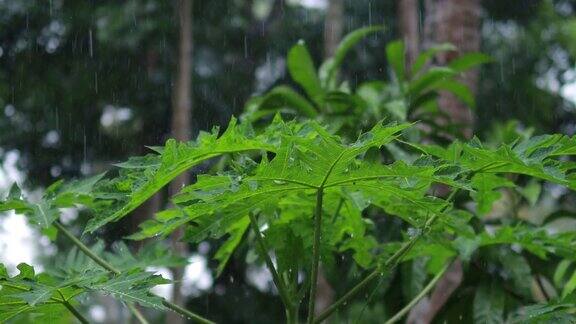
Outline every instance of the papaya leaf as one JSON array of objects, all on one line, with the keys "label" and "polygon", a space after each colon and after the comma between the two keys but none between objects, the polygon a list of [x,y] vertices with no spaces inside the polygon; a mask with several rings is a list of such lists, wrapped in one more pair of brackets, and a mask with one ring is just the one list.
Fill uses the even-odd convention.
[{"label": "papaya leaf", "polygon": [[169,283],[170,282],[160,276],[145,272],[133,272],[131,273],[125,273],[115,276],[108,280],[86,287],[91,290],[100,292],[107,295],[110,295],[118,299],[128,303],[136,303],[142,306],[163,310],[166,308],[162,303],[162,298],[151,294],[148,290],[157,285]]},{"label": "papaya leaf", "polygon": [[[141,224],[139,232],[131,236],[132,239],[142,239],[160,235],[164,237],[177,228],[187,224],[185,239],[196,242],[209,238],[218,238],[229,234],[228,240],[217,255],[220,271],[238,243],[247,227],[247,215],[252,212],[265,214],[269,227],[290,222],[299,226],[299,231],[310,231],[309,222],[314,204],[314,193],[322,187],[326,203],[323,211],[329,215],[337,214],[335,207],[343,199],[339,217],[324,226],[325,237],[332,238],[324,242],[324,250],[334,252],[352,250],[354,259],[362,266],[367,267],[372,264],[372,252],[377,242],[366,233],[366,225],[361,215],[363,209],[370,205],[379,206],[391,214],[401,217],[413,224],[422,225],[429,216],[440,212],[447,205],[444,200],[426,196],[429,188],[435,182],[448,183],[457,187],[462,186],[454,179],[460,173],[446,170],[445,166],[409,165],[401,162],[385,165],[364,161],[361,157],[370,149],[379,148],[397,138],[409,125],[378,125],[351,144],[345,144],[342,139],[331,134],[314,122],[301,124],[289,123],[285,125],[280,141],[271,160],[264,157],[251,174],[223,174],[215,176],[201,175],[195,184],[186,187],[172,199],[177,208],[159,212],[156,217]],[[310,243],[309,238],[301,237],[304,248]],[[283,215],[280,220],[271,215]],[[329,252],[325,252],[323,256],[328,257]]]},{"label": "papaya leaf", "polygon": [[485,231],[479,235],[480,242],[480,246],[485,246],[499,244],[505,244],[509,245],[516,244],[542,259],[546,259],[548,255],[552,254],[568,258],[572,258],[576,250],[573,243],[576,238],[575,233],[567,233],[549,234],[544,229],[532,227],[524,224],[520,224],[515,226],[503,226],[492,232]]},{"label": "papaya leaf", "polygon": [[226,131],[219,137],[217,128],[210,133],[201,133],[196,141],[185,143],[179,143],[173,140],[168,140],[160,155],[151,154],[143,159],[132,160],[127,163],[118,165],[122,169],[121,176],[110,181],[96,194],[102,198],[100,202],[104,208],[97,209],[94,217],[90,219],[84,232],[92,232],[106,224],[120,219],[140,205],[177,176],[192,167],[209,159],[225,154],[244,151],[272,149],[271,145],[250,134],[248,129],[237,126],[236,120],[232,119]]},{"label": "papaya leaf", "polygon": [[32,202],[23,197],[22,193],[16,184],[13,184],[7,197],[4,201],[0,201],[0,211],[14,210],[18,214],[24,214],[32,224],[36,225],[43,229],[48,229],[54,221],[58,219],[60,215],[60,208],[71,207],[78,205],[83,205],[89,207],[93,204],[93,198],[91,192],[96,183],[104,176],[104,173],[81,180],[75,180],[65,183],[58,181],[47,188],[41,200],[37,202]]},{"label": "papaya leaf", "polygon": [[217,266],[216,276],[220,276],[226,265],[236,249],[240,243],[249,226],[249,218],[243,218],[242,220],[233,224],[229,230],[230,236],[220,247],[216,253],[214,257],[218,262],[218,268]]},{"label": "papaya leaf", "polygon": [[571,310],[575,307],[575,303],[565,302],[561,300],[554,300],[548,303],[535,304],[522,307],[510,318],[509,322],[514,324],[527,323],[533,324],[538,323],[573,323],[576,317]]},{"label": "papaya leaf", "polygon": [[514,183],[509,180],[499,176],[492,174],[478,173],[473,176],[471,180],[472,187],[477,191],[471,193],[472,197],[477,204],[477,211],[481,216],[491,211],[494,202],[501,198],[501,193],[498,189],[505,187],[514,187]]},{"label": "papaya leaf", "polygon": [[449,162],[457,164],[463,169],[477,173],[512,173],[521,174],[544,180],[574,189],[576,184],[556,157],[572,155],[576,153],[572,148],[575,144],[575,138],[557,134],[555,135],[541,135],[510,144],[502,144],[497,149],[485,148],[478,139],[474,139],[467,143],[456,141],[445,148],[435,145],[428,145],[408,144],[427,154],[432,155]]},{"label": "papaya leaf", "polygon": [[4,322],[17,317],[28,316],[38,319],[54,317],[62,317],[66,309],[62,302],[62,298],[69,300],[84,292],[83,289],[70,285],[65,282],[59,281],[46,274],[36,274],[32,266],[22,263],[17,266],[20,273],[12,277],[9,276],[3,264],[0,264],[0,321]]}]

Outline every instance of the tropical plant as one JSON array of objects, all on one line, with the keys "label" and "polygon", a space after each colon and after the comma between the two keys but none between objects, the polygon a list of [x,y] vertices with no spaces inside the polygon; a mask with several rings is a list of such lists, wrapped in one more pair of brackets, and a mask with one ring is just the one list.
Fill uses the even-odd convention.
[{"label": "tropical plant", "polygon": [[[186,234],[183,239],[191,242],[227,236],[226,242],[216,254],[221,270],[242,239],[252,242],[272,275],[280,298],[285,305],[288,323],[299,321],[299,306],[306,296],[315,296],[318,264],[332,264],[336,255],[350,251],[357,265],[369,273],[366,277],[319,316],[313,316],[314,298],[308,298],[308,323],[321,322],[376,278],[389,275],[397,264],[419,257],[427,257],[427,271],[437,277],[456,256],[468,260],[474,251],[495,244],[513,244],[521,251],[543,258],[553,255],[572,260],[574,256],[574,233],[551,234],[528,225],[500,225],[491,231],[473,226],[474,215],[454,203],[459,196],[470,195],[478,206],[478,213],[484,213],[498,197],[497,188],[516,186],[505,174],[519,174],[561,185],[571,189],[576,187],[569,172],[571,163],[558,158],[576,154],[576,139],[559,135],[541,136],[493,149],[486,148],[476,139],[468,143],[456,142],[448,147],[410,143],[401,140],[403,131],[409,128],[408,124],[378,124],[351,143],[346,143],[316,122],[284,122],[278,116],[263,134],[254,135],[249,125],[232,123],[219,138],[216,131],[202,135],[193,143],[177,143],[171,140],[154,154],[132,159],[120,165],[120,176],[109,178],[101,176],[67,184],[58,183],[50,187],[41,201],[35,204],[23,198],[15,186],[1,206],[3,210],[14,209],[42,228],[54,228],[78,246],[59,274],[36,274],[28,265],[19,265],[20,274],[12,278],[2,269],[1,307],[4,320],[26,312],[54,316],[54,312],[69,309],[79,320],[83,318],[74,306],[76,296],[89,292],[103,292],[132,305],[175,310],[200,321],[208,321],[150,293],[149,288],[167,281],[143,270],[139,262],[126,263],[120,268],[88,248],[70,233],[58,220],[61,208],[79,204],[95,211],[85,231],[90,233],[110,222],[122,218],[176,176],[195,164],[222,154],[235,154],[237,162],[218,175],[201,175],[196,183],[184,188],[172,200],[175,207],[159,213],[156,218],[141,224],[141,231],[130,236],[133,240],[167,235],[183,225]],[[391,242],[378,242],[373,235],[373,222],[363,216],[371,208],[381,208],[383,215],[397,216],[410,225],[402,240]],[[417,160],[384,163],[378,154],[369,153],[394,140],[421,153]],[[561,300],[537,313],[544,317],[571,308],[571,292],[568,288]],[[498,302],[504,295],[494,300],[492,294],[504,294],[497,285],[480,288],[477,294],[484,302]],[[429,191],[436,182],[453,188],[448,198],[437,198]],[[479,304],[475,316],[496,316],[487,310],[493,306]],[[79,251],[95,262],[77,262]],[[245,151],[262,152],[257,160]],[[420,298],[429,290],[429,286],[415,298]],[[402,309],[396,319],[406,312]]]},{"label": "tropical plant", "polygon": [[[145,221],[126,240],[160,241],[177,229],[183,229],[183,242],[194,243],[209,240],[223,242],[214,254],[219,275],[233,258],[249,249],[250,261],[267,266],[289,323],[319,323],[335,314],[341,317],[362,316],[363,310],[346,311],[372,285],[371,297],[383,286],[392,287],[399,265],[410,271],[403,278],[401,304],[386,302],[379,311],[391,323],[399,320],[432,290],[454,260],[459,259],[477,275],[462,290],[463,300],[471,300],[471,315],[457,314],[479,323],[573,321],[576,307],[573,267],[576,261],[575,231],[553,231],[527,219],[496,217],[497,205],[504,202],[515,216],[520,202],[536,203],[540,195],[576,189],[571,156],[576,155],[576,137],[553,135],[532,136],[503,127],[499,134],[511,140],[494,145],[475,138],[469,141],[454,140],[448,145],[422,143],[419,129],[406,121],[418,107],[420,117],[430,107],[435,107],[434,92],[448,89],[468,101],[469,93],[452,78],[460,71],[487,58],[475,53],[446,68],[421,69],[437,51],[451,48],[446,44],[421,55],[406,74],[401,42],[390,43],[386,53],[396,77],[391,84],[377,82],[360,85],[354,93],[337,84],[336,74],[347,50],[363,37],[379,28],[366,28],[348,35],[332,60],[324,64],[318,77],[304,45],[298,44],[288,53],[289,68],[294,80],[302,86],[310,100],[284,86],[252,101],[246,120],[239,123],[233,118],[225,131],[201,132],[196,140],[184,143],[169,139],[163,147],[151,147],[151,153],[117,164],[117,171],[71,182],[59,181],[47,188],[41,200],[26,196],[15,184],[0,205],[0,211],[12,210],[24,215],[48,237],[63,236],[76,247],[42,274],[26,264],[18,265],[19,274],[11,274],[0,266],[0,321],[24,318],[38,321],[73,316],[82,322],[88,322],[82,311],[87,301],[83,296],[101,292],[123,302],[141,323],[147,322],[137,305],[163,311],[173,311],[203,324],[212,321],[152,293],[150,288],[170,282],[149,270],[151,266],[183,267],[187,261],[170,255],[156,242],[133,255],[122,241],[109,251],[100,242],[90,248],[66,226],[61,218],[63,208],[81,207],[91,212],[83,235],[97,234],[102,227],[123,219],[179,175],[204,162],[224,156],[216,171],[199,174],[195,182],[171,197],[172,207],[159,212],[154,219]],[[319,314],[314,314],[319,265],[329,272],[338,272],[340,298]],[[350,113],[353,123],[343,124],[344,111],[355,112],[368,102],[373,106],[370,122],[363,122],[363,113]],[[286,108],[310,116],[285,122],[280,113]],[[532,265],[539,262],[554,266],[550,274]],[[266,114],[274,116],[264,127],[260,118]],[[532,281],[540,288],[534,294]],[[360,298],[367,305],[372,298]],[[376,118],[388,117],[386,124]]]}]

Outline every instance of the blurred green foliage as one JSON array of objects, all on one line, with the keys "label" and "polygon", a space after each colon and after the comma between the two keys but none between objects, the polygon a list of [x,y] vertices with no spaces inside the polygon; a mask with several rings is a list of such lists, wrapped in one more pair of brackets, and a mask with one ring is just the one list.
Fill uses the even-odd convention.
[{"label": "blurred green foliage", "polygon": [[[168,137],[178,27],[173,2],[153,0],[103,1],[0,1],[0,147],[3,153],[13,150],[20,152],[19,168],[26,173],[28,187],[46,186],[59,177],[67,178],[103,171],[108,164],[142,152],[144,145],[159,145]],[[561,95],[565,85],[575,82],[574,66],[576,31],[576,1],[560,0],[503,1],[485,0],[482,34],[482,51],[493,58],[494,63],[482,65],[480,86],[476,97],[477,133],[487,141],[486,145],[510,144],[529,135],[553,132],[574,133],[574,102]],[[226,1],[194,1],[194,23],[194,132],[227,123],[231,115],[241,115],[246,101],[252,104],[273,93],[293,92],[315,106],[314,91],[306,89],[290,69],[290,49],[302,38],[309,54],[292,54],[309,56],[316,68],[321,60],[323,11],[288,1],[279,10],[272,0]],[[368,25],[382,25],[384,30],[370,35],[351,49],[342,65],[339,79],[347,81],[343,88],[331,87],[329,91],[344,89],[330,98],[338,102],[327,120],[332,130],[349,127],[347,136],[354,138],[353,129],[359,125],[364,128],[383,117],[411,120],[405,103],[397,106],[398,67],[389,66],[391,41],[398,38],[395,1],[346,0],[346,32]],[[204,305],[221,322],[270,322],[282,319],[281,303],[269,298],[271,292],[257,290],[245,277],[246,269],[242,261],[232,258],[213,289],[190,299],[192,305]],[[517,215],[538,225],[552,223],[548,227],[574,226],[565,218],[574,218],[574,197],[566,192],[556,195],[541,189],[547,185],[520,179],[521,188],[500,194],[514,202],[513,207],[499,212],[514,223]],[[525,269],[526,260],[537,263],[560,291],[574,286],[573,265],[539,263],[531,257],[510,259],[502,266],[501,250],[487,247],[491,262],[501,273],[501,279],[517,284],[522,275],[509,273],[509,269]],[[441,317],[449,319],[462,314],[456,311],[466,303],[471,304],[477,294],[496,294],[485,278],[471,270],[465,281],[467,285],[483,284],[482,292],[463,294],[459,301],[452,300]],[[352,121],[336,107],[351,93],[364,99],[367,108]],[[399,282],[391,282],[392,290],[384,282],[373,298],[392,296],[389,307],[397,308],[403,298],[400,291],[410,296],[415,287],[397,287]],[[390,313],[387,308],[361,303],[340,316],[353,319],[362,311],[366,320]],[[378,236],[393,239],[403,224],[392,221]],[[236,306],[217,292],[221,288],[229,292]],[[381,102],[372,100],[374,91],[385,95]],[[409,272],[410,282],[416,284],[419,273]],[[231,309],[244,311],[230,319]],[[246,246],[239,246],[241,256],[249,252]],[[357,278],[357,270],[350,270],[349,277]],[[339,273],[328,273],[329,278],[339,278]],[[343,289],[336,279],[335,290]],[[262,312],[273,308],[277,312]]]}]

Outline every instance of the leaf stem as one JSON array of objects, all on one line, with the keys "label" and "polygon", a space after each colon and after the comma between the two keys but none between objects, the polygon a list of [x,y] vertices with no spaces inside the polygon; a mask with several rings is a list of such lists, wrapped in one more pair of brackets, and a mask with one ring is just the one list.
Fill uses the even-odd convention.
[{"label": "leaf stem", "polygon": [[340,212],[345,200],[344,200],[343,196],[342,198],[340,198],[340,199],[335,212],[333,217],[332,218],[332,222],[334,223],[338,217],[340,213]]},{"label": "leaf stem", "polygon": [[173,311],[182,315],[199,323],[206,324],[216,324],[215,322],[211,321],[200,316],[178,305],[164,299],[163,298],[162,304]]},{"label": "leaf stem", "polygon": [[[57,289],[58,294],[60,295],[61,299],[52,296],[49,301],[42,302],[42,304],[62,304],[82,323],[89,323],[84,316],[69,303],[59,289]],[[30,289],[23,287],[6,282],[0,281],[0,285],[23,291],[27,291]],[[0,306],[5,305],[18,305],[20,304],[25,305],[29,304],[26,302],[14,302],[12,303],[0,303]]]},{"label": "leaf stem", "polygon": [[382,268],[379,267],[373,271],[365,278],[329,307],[314,320],[314,323],[319,323],[321,322],[330,316],[337,310],[358,293],[375,278],[381,274],[383,270],[388,270],[394,267],[399,260],[412,248],[420,236],[420,234],[416,234],[411,240],[407,242],[389,258],[387,259]]},{"label": "leaf stem", "polygon": [[292,304],[290,296],[288,290],[284,284],[284,282],[279,275],[268,253],[268,249],[264,240],[262,234],[259,229],[256,217],[253,213],[249,213],[250,223],[251,227],[255,234],[258,248],[259,252],[264,259],[267,266],[272,275],[273,281],[277,288],[281,298],[288,312],[292,309],[294,305]]},{"label": "leaf stem", "polygon": [[126,303],[127,307],[141,324],[149,324],[149,323],[145,317],[143,315],[136,307],[134,304],[130,303]]},{"label": "leaf stem", "polygon": [[62,301],[62,304],[77,318],[80,322],[84,324],[88,324],[90,322],[77,310],[67,301]]},{"label": "leaf stem", "polygon": [[376,270],[372,272],[343,296],[335,302],[317,317],[315,318],[313,323],[320,323],[330,316],[334,312],[342,306],[351,298],[359,292],[368,284],[375,278],[379,276],[380,272]]},{"label": "leaf stem", "polygon": [[323,193],[323,189],[321,186],[317,191],[316,207],[315,211],[314,220],[314,230],[313,253],[313,261],[312,265],[310,279],[311,277],[309,298],[308,313],[307,323],[312,324],[314,321],[315,301],[316,297],[318,271],[320,255],[321,231],[322,217]]},{"label": "leaf stem", "polygon": [[77,310],[72,306],[59,289],[55,290],[57,291],[61,298],[61,302],[77,319],[82,323],[89,323],[89,321]]},{"label": "leaf stem", "polygon": [[[447,205],[442,211],[435,214],[427,220],[424,226],[424,229],[420,231],[415,235],[398,250],[391,257],[387,259],[382,268],[378,267],[359,283],[355,286],[343,296],[335,302],[317,317],[312,323],[320,323],[331,315],[359,292],[383,271],[392,269],[402,257],[410,251],[417,241],[434,223],[438,218],[448,207]],[[452,201],[459,189],[454,189],[446,199],[447,202]]]},{"label": "leaf stem", "polygon": [[[77,238],[64,227],[60,222],[57,221],[53,223],[56,228],[65,236],[71,240],[74,244],[76,246],[91,259],[99,265],[110,272],[117,275],[122,273],[108,262],[96,254],[88,247]],[[200,323],[207,324],[216,324],[211,321],[189,311],[173,303],[162,298],[162,302],[164,306],[180,314],[196,321]],[[133,309],[137,312],[133,315],[137,316],[144,317],[136,308]],[[139,315],[135,314],[138,313]]]},{"label": "leaf stem", "polygon": [[424,297],[428,294],[428,293],[436,284],[441,278],[447,270],[452,262],[448,262],[433,278],[425,288],[415,297],[403,308],[391,318],[384,324],[391,324],[396,322],[400,320],[407,313]]},{"label": "leaf stem", "polygon": [[289,324],[298,324],[298,306],[292,306],[294,307],[286,308],[286,319],[287,319],[286,323]]},{"label": "leaf stem", "polygon": [[121,272],[105,260],[96,254],[88,247],[84,244],[63,226],[60,222],[57,221],[53,223],[56,228],[65,236],[73,242],[75,246],[79,249],[91,259],[99,265],[105,269],[117,275],[121,273]]}]

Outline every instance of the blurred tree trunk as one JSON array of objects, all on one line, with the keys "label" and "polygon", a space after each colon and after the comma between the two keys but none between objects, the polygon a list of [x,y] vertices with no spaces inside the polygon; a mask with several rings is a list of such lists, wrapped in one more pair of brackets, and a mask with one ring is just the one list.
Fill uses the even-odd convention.
[{"label": "blurred tree trunk", "polygon": [[332,57],[338,45],[342,38],[344,23],[344,5],[343,0],[329,0],[328,3],[328,7],[326,12],[324,28],[324,58]]},{"label": "blurred tree trunk", "polygon": [[[438,63],[444,65],[460,55],[469,52],[479,51],[481,39],[481,5],[480,0],[425,0],[426,11],[424,31],[425,35],[425,43],[427,47],[433,44],[450,43],[456,46],[457,51],[442,53],[438,56]],[[442,308],[462,281],[463,277],[462,261],[457,259],[440,280],[429,297],[422,299],[410,312],[407,323],[414,324],[424,324],[431,323],[436,315]],[[468,139],[473,135],[474,117],[472,111],[451,94],[441,93],[439,100],[439,107],[452,119],[448,122],[460,124],[462,135]],[[460,78],[474,93],[477,89],[478,71],[469,71]]]},{"label": "blurred tree trunk", "polygon": [[[435,43],[450,43],[456,46],[457,51],[445,52],[438,55],[438,63],[442,65],[447,63],[462,54],[470,52],[479,51],[481,39],[481,0],[426,0],[426,13],[425,28],[428,45]],[[460,124],[464,136],[468,138],[472,136],[474,124],[474,116],[471,110],[458,100],[454,95],[442,92],[439,101],[440,108],[451,118],[451,122]],[[477,87],[478,70],[466,72],[461,79],[474,93]]]},{"label": "blurred tree trunk", "polygon": [[[192,29],[192,0],[178,0],[177,12],[179,23],[179,47],[177,68],[174,89],[171,128],[172,136],[179,141],[189,141],[191,137],[192,93],[192,52],[193,48]],[[180,268],[171,269],[173,276],[173,282],[172,301],[177,304],[184,306],[185,301],[181,291],[181,283],[184,269]],[[174,253],[183,256],[187,254],[187,244],[179,241],[183,233],[181,227],[172,233],[171,237],[171,241]],[[189,174],[185,171],[171,182],[168,189],[170,196],[174,195],[184,186],[189,183]],[[176,313],[169,312],[166,319],[166,323],[185,323],[185,319]]]},{"label": "blurred tree trunk", "polygon": [[406,48],[406,67],[408,68],[412,66],[419,52],[420,45],[419,22],[419,0],[400,0],[398,4],[398,10],[399,28],[402,39],[404,41]]},{"label": "blurred tree trunk", "polygon": [[450,267],[436,285],[430,296],[421,299],[419,303],[415,305],[410,312],[406,324],[427,324],[431,323],[436,315],[442,308],[451,296],[454,291],[460,286],[463,278],[462,260],[457,259]]}]

